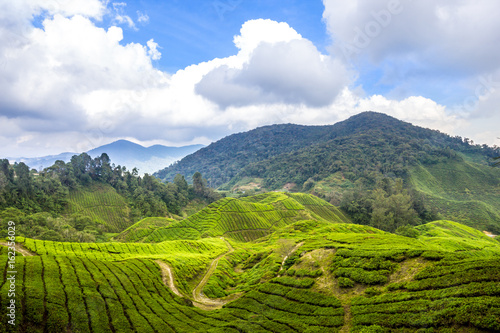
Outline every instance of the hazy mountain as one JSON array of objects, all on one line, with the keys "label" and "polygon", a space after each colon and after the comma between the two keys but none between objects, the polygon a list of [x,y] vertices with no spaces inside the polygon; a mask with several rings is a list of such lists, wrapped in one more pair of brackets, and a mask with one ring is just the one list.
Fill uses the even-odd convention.
[{"label": "hazy mountain", "polygon": [[[193,145],[178,147],[171,147],[160,145],[154,145],[149,147],[145,147],[126,140],[118,140],[118,141],[95,148],[87,152],[90,156],[94,157],[99,156],[103,153],[107,153],[114,164],[125,166],[129,169],[137,167],[141,174],[147,173],[151,173],[171,164],[187,155],[192,153],[205,146],[202,145]],[[55,161],[60,160],[68,163],[73,155],[79,155],[76,153],[66,152],[62,154],[31,158],[8,158],[12,162],[23,162],[32,168],[39,170],[53,165]]]}]

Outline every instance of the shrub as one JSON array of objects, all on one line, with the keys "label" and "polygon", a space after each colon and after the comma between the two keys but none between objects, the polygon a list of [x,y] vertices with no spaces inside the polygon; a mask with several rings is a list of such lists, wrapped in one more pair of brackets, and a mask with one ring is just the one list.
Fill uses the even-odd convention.
[{"label": "shrub", "polygon": [[354,286],[354,282],[350,279],[345,277],[339,277],[338,280],[338,286],[341,288],[352,288]]}]

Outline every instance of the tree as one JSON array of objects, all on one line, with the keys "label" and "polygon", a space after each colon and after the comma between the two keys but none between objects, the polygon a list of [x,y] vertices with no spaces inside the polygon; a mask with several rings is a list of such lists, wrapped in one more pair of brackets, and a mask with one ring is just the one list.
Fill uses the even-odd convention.
[{"label": "tree", "polygon": [[204,195],[204,189],[205,187],[202,176],[200,172],[196,172],[193,176],[192,178],[193,180],[193,188],[195,195],[202,196]]}]

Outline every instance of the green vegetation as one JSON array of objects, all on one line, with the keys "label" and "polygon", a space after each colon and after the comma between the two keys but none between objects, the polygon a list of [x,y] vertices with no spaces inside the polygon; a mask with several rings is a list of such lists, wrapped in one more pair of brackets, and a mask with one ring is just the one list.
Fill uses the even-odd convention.
[{"label": "green vegetation", "polygon": [[[425,330],[444,332],[482,332],[499,330],[500,281],[498,257],[500,253],[500,245],[497,241],[470,227],[452,221],[437,221],[411,228],[416,234],[409,237],[384,232],[369,226],[344,223],[341,214],[328,221],[328,213],[316,207],[330,207],[327,203],[309,195],[271,193],[240,199],[223,199],[208,207],[219,216],[231,213],[233,225],[239,215],[247,214],[287,212],[288,222],[268,232],[266,236],[252,241],[231,240],[231,248],[223,239],[211,237],[210,233],[221,228],[206,215],[204,219],[190,220],[193,226],[199,224],[205,234],[196,240],[173,240],[154,243],[90,243],[60,242],[18,237],[18,245],[30,251],[36,256],[16,256],[16,310],[16,326],[8,325],[6,316],[2,319],[1,330],[8,332],[236,332],[346,332],[378,331],[383,332],[414,332]],[[143,232],[153,226],[174,225],[183,221],[149,218],[141,221],[120,236],[124,240],[149,236]],[[206,297],[216,298],[219,305],[207,312],[204,304],[193,302],[192,292],[204,278],[207,282],[203,291]],[[171,267],[174,283],[182,297],[175,294],[165,281],[165,270],[156,264],[157,259]],[[8,275],[3,274],[0,283],[0,306],[7,307]],[[7,267],[8,255],[5,247],[0,246],[0,266]],[[218,263],[214,270],[209,268],[217,257]]]},{"label": "green vegetation", "polygon": [[126,228],[131,225],[130,216],[130,210],[124,197],[118,194],[110,185],[97,183],[90,186],[69,192],[68,203],[66,210],[67,214],[76,214],[88,216],[93,221],[105,226],[105,230],[112,232],[118,232]]},{"label": "green vegetation", "polygon": [[[39,172],[31,170],[23,163],[9,165],[8,160],[0,160],[0,222],[15,221],[18,228],[16,235],[56,241],[88,242],[108,240],[107,233],[119,233],[144,217],[169,217],[186,214],[182,210],[189,205],[191,201],[196,201],[197,205],[191,205],[188,209],[191,213],[200,204],[207,204],[222,197],[206,186],[206,181],[198,175],[196,192],[193,186],[189,186],[183,176],[175,177],[172,183],[162,183],[154,177],[146,175],[139,177],[136,169],[129,171],[124,167],[112,165],[106,153],[94,159],[84,153],[73,156],[70,162],[57,161],[54,165]],[[1,229],[0,236],[5,236],[5,232]]]},{"label": "green vegetation", "polygon": [[[0,318],[0,332],[225,332],[500,332],[500,242],[481,231],[496,231],[499,224],[499,170],[483,164],[495,150],[428,130],[421,129],[375,113],[365,113],[333,126],[313,127],[286,125],[265,127],[210,146],[165,171],[166,175],[180,168],[202,166],[192,172],[193,186],[178,174],[167,184],[147,175],[138,178],[136,171],[112,166],[105,154],[94,160],[84,154],[74,157],[70,163],[58,163],[38,174],[19,164],[11,166],[4,160],[0,161],[0,221],[16,223],[16,256],[6,227],[0,233],[6,239],[0,243],[0,306],[5,310],[10,302],[10,270],[16,269],[16,325],[9,324],[7,315]],[[250,194],[261,188],[286,188],[289,192],[271,192],[222,198],[206,184],[236,184],[243,193],[244,180],[254,182]],[[192,161],[209,152],[210,157],[199,165]],[[318,196],[341,205],[342,211]],[[198,171],[206,172],[208,181]],[[308,193],[293,193],[300,189]]]},{"label": "green vegetation", "polygon": [[420,192],[426,205],[434,207],[438,210],[440,214],[448,219],[463,223],[481,230],[486,230],[500,235],[500,169],[468,162],[449,162],[427,166],[416,166],[410,169],[410,182],[416,190]]},{"label": "green vegetation", "polygon": [[155,229],[152,233],[142,239],[143,242],[160,242],[165,240],[184,239],[196,239],[208,237],[224,236],[239,241],[251,241],[266,236],[279,228],[300,220],[310,219],[334,222],[343,222],[347,221],[346,217],[335,207],[311,195],[301,194],[268,193],[239,199],[226,198],[209,205],[197,213],[184,220],[172,223],[164,227]]},{"label": "green vegetation", "polygon": [[[414,126],[385,115],[373,112],[365,112],[331,126],[312,126],[280,125],[262,127],[255,130],[227,137],[185,158],[174,165],[155,174],[158,178],[170,180],[178,173],[190,178],[196,171],[202,172],[211,185],[227,191],[239,191],[243,188],[263,190],[287,189],[293,192],[300,191],[315,194],[336,205],[342,205],[356,223],[369,224],[391,232],[406,224],[414,225],[432,221],[439,218],[451,219],[495,233],[500,234],[500,194],[498,190],[500,169],[489,167],[500,153],[500,148],[474,144],[469,140]],[[393,181],[398,178],[403,179],[403,190],[397,194],[374,192],[380,182],[389,179]],[[409,206],[406,212],[396,212],[395,207]],[[412,208],[419,216],[412,215]]]},{"label": "green vegetation", "polygon": [[170,218],[156,217],[149,217],[141,220],[123,231],[117,236],[116,235],[115,240],[123,242],[141,242],[145,239],[149,237],[156,229],[162,228],[167,226],[176,221]]}]

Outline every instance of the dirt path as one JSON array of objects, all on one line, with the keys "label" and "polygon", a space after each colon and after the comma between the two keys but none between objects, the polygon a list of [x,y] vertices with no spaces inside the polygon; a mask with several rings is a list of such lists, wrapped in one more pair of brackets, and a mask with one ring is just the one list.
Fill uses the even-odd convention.
[{"label": "dirt path", "polygon": [[282,270],[286,260],[287,260],[289,256],[295,252],[298,248],[304,244],[304,242],[300,242],[302,243],[295,244],[297,245],[289,251],[289,252],[284,258],[281,265],[280,270],[280,271]]},{"label": "dirt path", "polygon": [[[222,299],[212,299],[205,296],[202,291],[211,276],[215,270],[220,259],[226,255],[234,251],[234,249],[226,239],[222,238],[226,243],[228,248],[228,251],[220,255],[213,260],[203,278],[193,290],[192,295],[194,305],[199,308],[205,310],[209,310],[220,309],[225,304],[240,297],[242,294],[234,294]],[[175,282],[173,276],[171,266],[160,260],[154,261],[160,266],[162,273],[162,279],[165,285],[169,287],[175,294],[181,297],[185,297],[175,286]]]},{"label": "dirt path", "polygon": [[344,324],[339,332],[342,333],[347,333],[351,331],[352,319],[351,309],[351,305],[349,304],[345,304],[344,306],[343,304],[344,312]]},{"label": "dirt path", "polygon": [[184,297],[178,290],[175,285],[173,276],[172,271],[169,265],[164,262],[160,260],[156,260],[155,262],[160,266],[162,273],[162,279],[165,285],[169,287],[172,291],[172,292],[181,297]]},{"label": "dirt path", "polygon": [[233,297],[222,299],[213,299],[206,297],[203,293],[203,289],[211,276],[217,267],[219,260],[223,257],[233,252],[234,249],[226,239],[222,238],[226,242],[228,249],[228,251],[220,255],[214,259],[211,263],[209,268],[197,286],[193,290],[192,295],[196,305],[201,305],[200,308],[207,309],[216,309],[220,308],[225,304],[240,296],[235,297],[232,295]]},{"label": "dirt path", "polygon": [[[37,255],[37,254],[30,251],[25,248],[20,244],[22,243],[16,243],[15,246],[15,251],[20,253],[24,256],[33,256]],[[0,242],[0,245],[4,246],[9,247],[8,243],[6,242]]]}]

